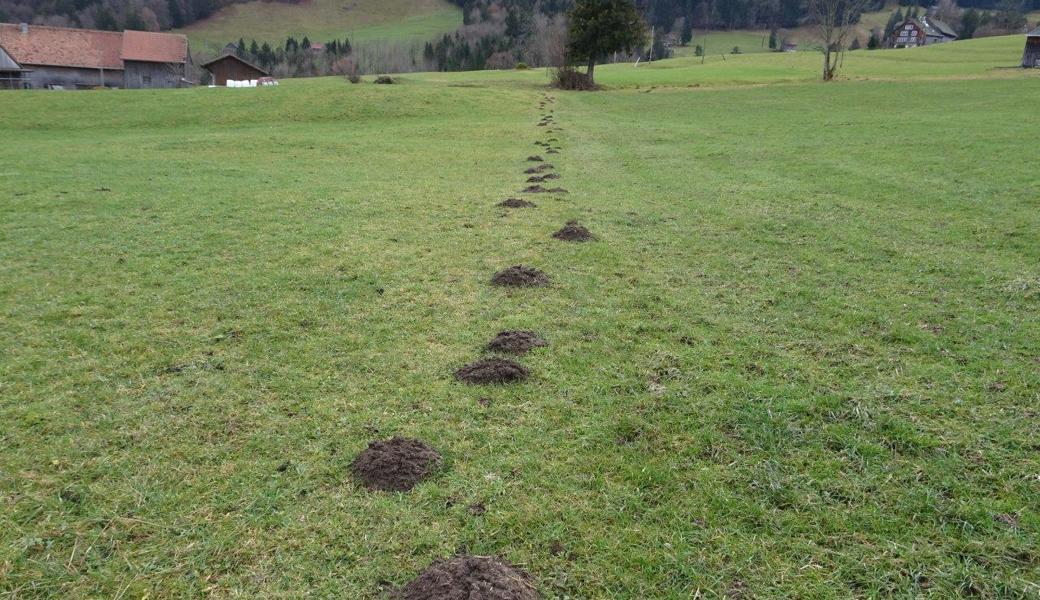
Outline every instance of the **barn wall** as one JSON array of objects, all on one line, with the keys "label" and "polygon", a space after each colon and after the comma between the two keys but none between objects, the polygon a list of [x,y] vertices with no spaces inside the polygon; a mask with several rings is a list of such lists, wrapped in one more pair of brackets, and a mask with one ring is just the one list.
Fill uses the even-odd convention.
[{"label": "barn wall", "polygon": [[59,85],[67,89],[102,86],[111,87],[122,87],[124,78],[123,70],[104,70],[66,67],[37,66],[33,65],[25,67],[33,70],[26,75],[33,89],[41,89],[54,85]]},{"label": "barn wall", "polygon": [[180,86],[181,80],[184,76],[184,65],[172,63],[156,63],[129,61],[124,61],[124,86],[129,89],[154,88],[175,88]]},{"label": "barn wall", "polygon": [[225,59],[213,64],[209,65],[208,70],[213,74],[213,84],[217,86],[225,86],[228,80],[248,80],[257,79],[264,76],[263,73],[238,61],[231,59]]},{"label": "barn wall", "polygon": [[1022,66],[1028,68],[1040,68],[1040,37],[1028,37],[1022,60]]}]

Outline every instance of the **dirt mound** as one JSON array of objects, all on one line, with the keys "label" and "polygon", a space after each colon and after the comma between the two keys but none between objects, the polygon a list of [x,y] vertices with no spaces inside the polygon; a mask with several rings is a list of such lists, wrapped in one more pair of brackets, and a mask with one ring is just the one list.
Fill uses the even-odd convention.
[{"label": "dirt mound", "polygon": [[396,82],[392,77],[384,75],[377,77],[373,83],[386,85],[391,84],[395,84]]},{"label": "dirt mound", "polygon": [[535,203],[517,198],[509,198],[497,204],[498,207],[515,208],[532,208],[537,206]]},{"label": "dirt mound", "polygon": [[574,241],[581,242],[593,240],[594,237],[589,230],[575,221],[569,221],[563,228],[552,234],[554,238],[565,241]]},{"label": "dirt mound", "polygon": [[525,353],[537,347],[543,347],[548,345],[546,341],[533,331],[528,331],[519,330],[515,331],[501,331],[486,345],[487,351],[520,354]]},{"label": "dirt mound", "polygon": [[567,193],[566,189],[558,187],[556,188],[546,188],[540,185],[534,185],[530,186],[520,191],[523,193]]},{"label": "dirt mound", "polygon": [[492,277],[492,285],[512,287],[540,287],[548,285],[550,281],[549,277],[543,272],[534,268],[521,265],[515,265],[498,272]]},{"label": "dirt mound", "polygon": [[534,162],[542,162],[545,160],[540,156],[536,155],[532,155],[527,158],[527,161]]},{"label": "dirt mound", "polygon": [[548,163],[544,163],[536,167],[532,167],[526,170],[525,169],[525,174],[534,174],[541,173],[545,171],[555,169],[554,165]]},{"label": "dirt mound", "polygon": [[541,598],[528,574],[503,560],[492,557],[461,556],[446,560],[437,560],[399,591],[399,600],[537,600]]},{"label": "dirt mound", "polygon": [[559,150],[557,149],[550,149],[545,153],[550,154],[559,154]]},{"label": "dirt mound", "polygon": [[528,178],[526,182],[530,183],[547,182],[545,181],[559,179],[562,177],[558,174],[554,173],[550,173],[543,175],[535,175]]},{"label": "dirt mound", "polygon": [[391,491],[408,491],[435,470],[441,459],[438,452],[420,440],[401,437],[395,437],[389,440],[372,442],[354,461],[351,468],[355,476],[370,490]]},{"label": "dirt mound", "polygon": [[456,379],[467,384],[503,384],[523,381],[530,375],[529,371],[523,366],[511,360],[499,358],[486,358],[462,367],[455,372]]}]

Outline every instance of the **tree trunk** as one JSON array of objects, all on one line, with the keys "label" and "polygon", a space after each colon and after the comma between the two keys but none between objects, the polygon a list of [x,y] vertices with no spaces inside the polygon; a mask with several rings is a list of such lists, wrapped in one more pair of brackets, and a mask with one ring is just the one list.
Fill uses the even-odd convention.
[{"label": "tree trunk", "polygon": [[824,60],[823,81],[830,81],[833,75],[833,71],[831,65],[831,51],[829,46],[825,46],[824,53],[825,62]]},{"label": "tree trunk", "polygon": [[594,79],[595,59],[590,58],[588,62],[587,70],[587,74],[590,84],[594,84]]}]

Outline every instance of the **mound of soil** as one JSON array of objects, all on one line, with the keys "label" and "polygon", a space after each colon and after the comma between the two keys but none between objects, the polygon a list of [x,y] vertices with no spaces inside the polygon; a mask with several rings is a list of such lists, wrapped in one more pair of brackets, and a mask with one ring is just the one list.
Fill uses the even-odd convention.
[{"label": "mound of soil", "polygon": [[527,161],[534,162],[543,162],[544,160],[541,156],[535,155],[527,157]]},{"label": "mound of soil", "polygon": [[395,437],[389,440],[372,442],[354,461],[351,468],[355,476],[370,490],[387,491],[407,491],[433,472],[440,463],[441,458],[438,452],[420,440],[401,437]]},{"label": "mound of soil", "polygon": [[518,354],[522,354],[538,347],[543,347],[549,344],[534,331],[515,330],[517,331],[503,331],[498,333],[486,346],[487,350],[494,352],[498,352]]},{"label": "mound of soil", "polygon": [[480,360],[462,367],[455,372],[456,379],[464,383],[481,385],[510,383],[523,381],[530,375],[529,371],[523,366],[511,360],[493,357]]},{"label": "mound of soil", "polygon": [[510,208],[532,208],[537,206],[535,203],[517,198],[509,198],[499,203],[496,206]]},{"label": "mound of soil", "polygon": [[567,190],[559,187],[555,188],[545,188],[542,186],[535,184],[520,191],[523,193],[567,193]]},{"label": "mound of soil", "polygon": [[527,183],[531,183],[544,182],[550,180],[560,179],[562,177],[558,174],[554,173],[549,173],[542,176],[536,175],[532,176],[527,179]]},{"label": "mound of soil", "polygon": [[544,163],[536,167],[532,167],[526,170],[525,169],[525,174],[534,174],[541,173],[545,171],[555,169],[554,165],[548,163]]},{"label": "mound of soil", "polygon": [[548,151],[547,149],[547,154],[559,154],[559,150],[555,149],[549,149]]},{"label": "mound of soil", "polygon": [[446,560],[437,560],[399,591],[398,597],[402,600],[537,600],[541,598],[528,574],[505,561],[494,557],[461,556]]},{"label": "mound of soil", "polygon": [[374,83],[379,84],[394,84],[397,82],[393,78],[389,76],[384,75],[382,76],[378,76],[374,81]]},{"label": "mound of soil", "polygon": [[589,230],[575,221],[569,221],[563,228],[552,234],[554,238],[565,241],[571,241],[582,242],[594,239],[594,237]]},{"label": "mound of soil", "polygon": [[540,287],[548,285],[550,281],[549,277],[543,272],[534,268],[521,265],[515,265],[498,272],[492,277],[492,285],[512,287]]}]

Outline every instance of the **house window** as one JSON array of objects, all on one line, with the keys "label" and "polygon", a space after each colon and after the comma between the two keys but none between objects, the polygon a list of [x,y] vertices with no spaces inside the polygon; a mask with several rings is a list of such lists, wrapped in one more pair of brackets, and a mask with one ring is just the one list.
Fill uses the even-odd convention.
[{"label": "house window", "polygon": [[151,76],[147,75],[146,75],[142,77],[142,83],[146,85],[150,85],[151,83]]},{"label": "house window", "polygon": [[918,36],[918,32],[916,31],[911,31],[910,36],[915,38]]},{"label": "house window", "polygon": [[913,29],[913,26],[909,24],[905,26],[904,29],[909,31]]}]

